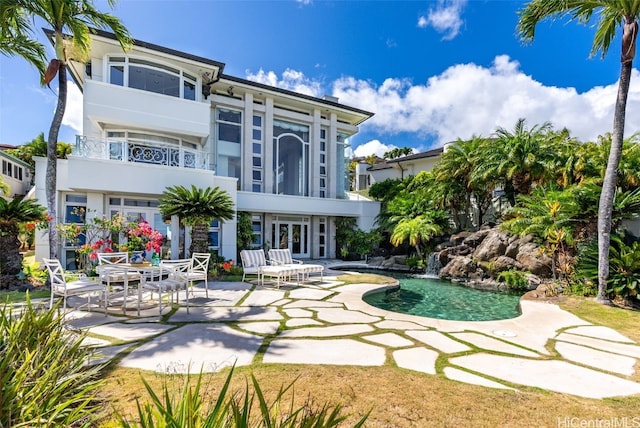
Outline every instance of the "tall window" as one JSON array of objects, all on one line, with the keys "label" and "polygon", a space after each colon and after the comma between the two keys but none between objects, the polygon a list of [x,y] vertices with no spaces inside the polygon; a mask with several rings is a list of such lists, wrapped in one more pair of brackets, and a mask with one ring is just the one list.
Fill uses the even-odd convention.
[{"label": "tall window", "polygon": [[319,217],[318,220],[319,225],[318,246],[318,251],[319,251],[318,255],[321,259],[327,257],[327,217]]},{"label": "tall window", "polygon": [[[67,194],[64,199],[63,218],[63,223],[68,224],[74,223],[78,225],[82,225],[85,223],[87,198],[85,194]],[[76,248],[86,243],[86,238],[83,234],[78,237],[78,242],[62,242],[63,248],[65,269],[70,270],[78,270],[78,262],[76,259]]]},{"label": "tall window", "polygon": [[[349,165],[349,159],[346,155],[346,147],[348,147],[348,135],[339,133],[337,136],[336,173],[336,183],[338,183],[336,191],[336,198],[343,199],[346,197],[346,193],[350,188],[350,181],[348,163]],[[342,186],[338,185],[343,182]]]},{"label": "tall window", "polygon": [[327,133],[325,129],[321,129],[320,134],[320,142],[319,153],[320,157],[319,166],[319,198],[327,198],[327,153],[326,149],[327,143],[326,135]]},{"label": "tall window", "polygon": [[263,144],[262,140],[263,130],[263,121],[261,116],[253,115],[253,122],[252,145],[252,192],[262,192],[264,175],[263,162]]},{"label": "tall window", "polygon": [[197,79],[192,75],[176,68],[142,59],[114,56],[109,57],[109,82],[115,85],[124,86],[156,93],[192,100],[196,100],[196,89]]},{"label": "tall window", "polygon": [[220,222],[217,220],[213,220],[210,224],[208,236],[208,248],[211,250],[220,251]]},{"label": "tall window", "polygon": [[261,215],[257,214],[251,216],[252,222],[252,231],[254,236],[253,245],[260,248],[263,244],[263,224]]},{"label": "tall window", "polygon": [[234,177],[238,178],[238,189],[241,188],[241,170],[242,113],[238,111],[230,110],[219,107],[216,111],[216,127],[217,145],[216,174],[221,176]]},{"label": "tall window", "polygon": [[309,127],[304,125],[295,124],[283,121],[275,120],[273,127],[274,142],[273,147],[274,193],[299,196],[308,196],[309,192],[308,166],[309,160]]}]

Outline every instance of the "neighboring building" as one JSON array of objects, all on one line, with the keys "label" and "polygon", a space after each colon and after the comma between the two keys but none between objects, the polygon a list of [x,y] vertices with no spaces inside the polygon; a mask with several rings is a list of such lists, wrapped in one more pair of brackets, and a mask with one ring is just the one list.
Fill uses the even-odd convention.
[{"label": "neighboring building", "polygon": [[1,195],[4,197],[11,199],[17,196],[26,196],[31,188],[32,173],[31,166],[27,163],[5,152],[3,149],[14,147],[3,146],[0,151],[1,173],[2,181],[8,185],[10,190],[8,195]]},{"label": "neighboring building", "polygon": [[356,168],[355,190],[361,190],[367,189],[374,184],[389,179],[401,179],[415,175],[422,171],[431,171],[441,158],[444,149],[442,147],[424,152],[405,156],[379,163],[370,166],[365,163],[359,163]]},{"label": "neighboring building", "polygon": [[[358,126],[371,117],[372,113],[341,104],[334,97],[316,98],[223,74],[223,63],[136,40],[132,49],[124,53],[112,34],[98,30],[92,37],[90,60],[87,64],[72,63],[68,69],[83,93],[83,135],[78,137],[74,151],[67,159],[58,161],[57,196],[58,222],[78,222],[74,208],[82,207],[99,216],[121,212],[131,219],[144,218],[168,236],[173,258],[184,255],[190,239],[180,227],[177,217],[165,223],[158,209],[158,199],[168,186],[180,185],[204,188],[218,186],[230,194],[238,210],[251,213],[257,245],[273,248],[290,248],[294,256],[300,258],[331,258],[336,256],[334,218],[338,216],[355,217],[363,231],[371,228],[379,211],[378,202],[348,200],[348,161],[344,154],[350,137],[358,132]],[[236,260],[236,219],[222,224],[213,223],[210,230],[210,248],[227,258]],[[36,160],[36,198],[45,202],[45,158]],[[35,256],[42,257],[48,254],[47,237],[39,237]],[[74,248],[65,246],[59,253],[61,258],[74,259]]]}]

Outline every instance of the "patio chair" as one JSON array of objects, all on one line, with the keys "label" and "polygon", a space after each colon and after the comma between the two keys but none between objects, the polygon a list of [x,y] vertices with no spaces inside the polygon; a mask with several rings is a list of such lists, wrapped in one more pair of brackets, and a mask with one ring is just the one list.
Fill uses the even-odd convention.
[{"label": "patio chair", "polygon": [[163,294],[171,294],[171,303],[173,303],[174,292],[176,296],[176,303],[179,303],[179,291],[185,289],[187,314],[189,311],[188,281],[183,274],[189,270],[191,263],[191,259],[184,259],[180,261],[173,260],[172,263],[165,263],[161,262],[160,266],[154,267],[141,268],[142,271],[140,284],[138,288],[138,317],[140,314],[140,303],[142,299],[142,291],[150,291],[153,299],[153,293],[158,293],[158,298],[159,314],[162,315],[162,306]]},{"label": "patio chair", "polygon": [[[54,295],[62,296],[63,300],[63,307],[65,311],[67,307],[67,298],[72,295],[80,295],[87,294],[87,308],[91,311],[91,293],[96,292],[104,294],[105,317],[108,298],[108,288],[101,283],[92,281],[83,274],[77,274],[65,272],[59,260],[57,259],[50,259],[44,258],[43,261],[48,272],[51,285],[50,307],[53,307],[53,303]],[[75,280],[68,280],[75,277]]]},{"label": "patio chair", "polygon": [[240,253],[243,271],[243,275],[242,280],[244,282],[247,275],[257,275],[260,280],[260,268],[268,265],[266,258],[265,253],[263,249],[257,250],[241,250]]},{"label": "patio chair", "polygon": [[141,279],[139,273],[134,271],[117,269],[119,264],[129,265],[129,257],[128,252],[106,252],[97,254],[98,266],[96,270],[100,276],[101,281],[107,285],[110,289],[112,283],[121,283],[125,282],[125,278],[128,281]]},{"label": "patio chair", "polygon": [[208,299],[208,268],[211,256],[211,253],[193,253],[192,255],[190,268],[186,274],[186,278],[188,279],[190,287],[193,293],[193,281],[204,281],[205,284],[206,296]]}]

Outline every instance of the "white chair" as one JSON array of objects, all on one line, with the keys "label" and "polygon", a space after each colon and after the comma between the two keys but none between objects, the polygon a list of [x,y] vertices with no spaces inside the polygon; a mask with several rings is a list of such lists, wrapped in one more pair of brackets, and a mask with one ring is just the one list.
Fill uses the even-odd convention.
[{"label": "white chair", "polygon": [[187,314],[189,311],[188,282],[184,274],[189,270],[191,263],[191,259],[181,259],[183,260],[162,261],[160,266],[155,267],[141,268],[141,281],[138,290],[138,315],[140,315],[140,303],[142,299],[142,291],[151,291],[153,299],[153,293],[158,293],[159,314],[162,315],[162,304],[163,294],[171,293],[171,303],[173,303],[173,295],[176,294],[176,303],[179,303],[179,291],[185,289]]},{"label": "white chair", "polygon": [[118,265],[124,265],[129,266],[129,257],[128,252],[106,252],[104,253],[97,253],[98,267],[96,270],[100,276],[101,281],[105,283],[110,288],[112,283],[122,283],[126,281],[137,280],[141,279],[139,273],[134,271],[118,269]]},{"label": "white chair", "polygon": [[[63,307],[66,311],[67,305],[67,297],[73,295],[87,295],[87,306],[91,311],[91,293],[98,292],[103,294],[104,298],[105,317],[108,298],[108,288],[104,285],[100,283],[92,281],[83,274],[65,273],[59,260],[55,259],[50,259],[44,258],[43,261],[47,269],[49,275],[51,286],[51,290],[50,307],[53,307],[53,299],[55,294],[63,297]],[[67,280],[76,276],[75,280],[69,281]]]},{"label": "white chair", "polygon": [[304,263],[301,260],[293,259],[291,253],[289,249],[269,249],[269,259],[271,264],[278,265],[283,265],[300,264]]},{"label": "white chair", "polygon": [[320,280],[322,281],[324,269],[324,266],[316,264],[308,264],[304,263],[300,260],[293,259],[291,254],[290,249],[269,249],[269,259],[272,265],[292,267],[298,267],[298,272],[302,277],[302,281],[308,281],[311,273],[320,273]]},{"label": "white chair", "polygon": [[209,253],[193,253],[192,255],[190,268],[186,274],[186,278],[188,279],[190,287],[193,293],[193,281],[204,281],[205,283],[206,296],[208,299],[208,267],[210,262],[211,254]]},{"label": "white chair", "polygon": [[243,271],[243,276],[242,281],[244,282],[247,275],[257,275],[260,279],[260,269],[265,266],[268,266],[268,263],[266,259],[265,253],[263,249],[257,250],[241,250],[240,253]]}]

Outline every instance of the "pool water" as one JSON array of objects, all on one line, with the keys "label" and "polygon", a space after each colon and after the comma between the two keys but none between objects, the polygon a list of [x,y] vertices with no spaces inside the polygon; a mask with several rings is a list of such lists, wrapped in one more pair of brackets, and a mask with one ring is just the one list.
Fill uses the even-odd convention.
[{"label": "pool water", "polygon": [[521,294],[485,291],[454,284],[450,282],[433,278],[391,275],[385,272],[386,276],[393,276],[399,279],[401,289],[378,292],[367,295],[363,298],[366,303],[385,310],[401,313],[448,320],[479,321],[496,320],[514,318],[520,315],[519,302]]}]

